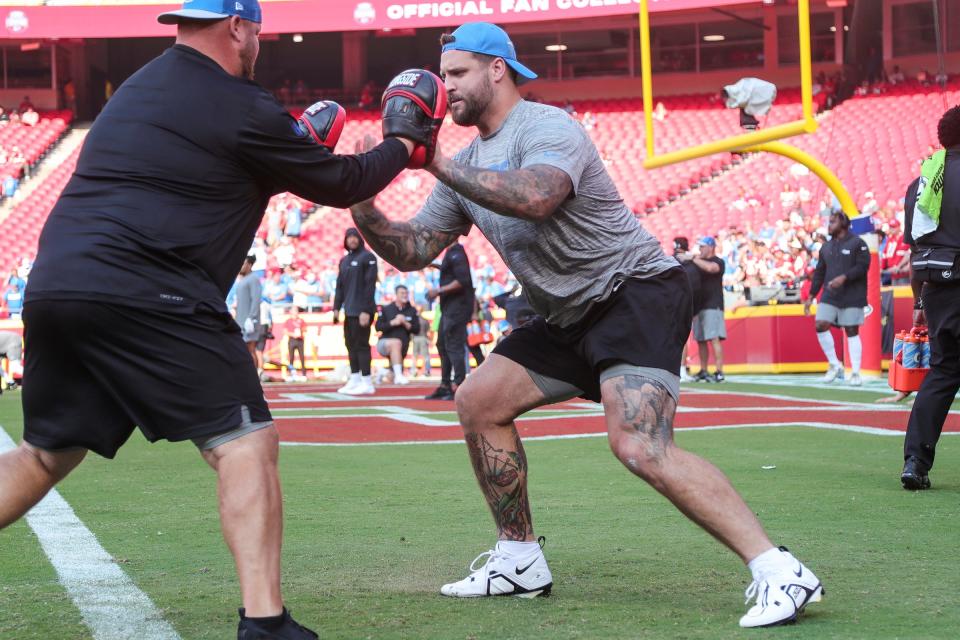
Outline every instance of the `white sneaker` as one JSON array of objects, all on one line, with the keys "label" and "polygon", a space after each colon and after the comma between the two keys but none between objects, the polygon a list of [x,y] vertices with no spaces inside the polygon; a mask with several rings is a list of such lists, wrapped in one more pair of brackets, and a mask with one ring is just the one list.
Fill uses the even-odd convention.
[{"label": "white sneaker", "polygon": [[367,382],[361,381],[354,387],[341,392],[348,395],[371,395],[375,393],[376,389],[372,382]]},{"label": "white sneaker", "polygon": [[860,374],[858,373],[852,373],[848,383],[851,386],[862,386],[863,382]]},{"label": "white sneaker", "polygon": [[830,366],[828,370],[821,380],[825,383],[830,383],[838,379],[843,380],[843,368],[841,367]]},{"label": "white sneaker", "polygon": [[[552,576],[540,546],[531,554],[527,556],[510,555],[501,550],[499,542],[494,549],[480,554],[470,565],[470,575],[460,581],[443,585],[440,591],[442,595],[463,598],[494,596],[514,596],[524,598],[533,598],[539,596],[549,596],[552,588]],[[485,557],[486,561],[479,567],[474,566]],[[543,537],[538,540],[542,545]]]},{"label": "white sneaker", "polygon": [[407,377],[402,374],[394,374],[394,384],[401,385],[407,385],[411,382]]},{"label": "white sneaker", "polygon": [[337,389],[337,393],[346,394],[354,394],[355,390],[362,384],[358,381],[348,379],[347,383],[343,386]]},{"label": "white sneaker", "polygon": [[795,567],[760,581],[754,580],[745,592],[747,605],[755,596],[757,601],[740,620],[739,625],[745,628],[778,626],[795,622],[808,604],[821,601],[824,591],[821,582],[810,570],[794,558]]},{"label": "white sneaker", "polygon": [[680,382],[692,382],[696,380],[696,377],[692,376],[687,372],[686,368],[681,368],[680,375]]}]

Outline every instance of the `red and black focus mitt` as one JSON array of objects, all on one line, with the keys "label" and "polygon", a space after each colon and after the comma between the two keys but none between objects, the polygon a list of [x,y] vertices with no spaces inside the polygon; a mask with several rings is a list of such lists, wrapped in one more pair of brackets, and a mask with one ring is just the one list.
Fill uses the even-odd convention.
[{"label": "red and black focus mitt", "polygon": [[325,100],[317,102],[305,109],[298,121],[317,143],[327,148],[333,152],[342,133],[346,118],[346,113],[343,107],[334,101]]},{"label": "red and black focus mitt", "polygon": [[433,73],[422,69],[409,69],[399,74],[391,80],[382,97],[382,131],[384,137],[403,137],[411,140],[417,144],[407,164],[407,168],[422,168],[432,161],[436,148],[437,137],[447,109],[447,94],[443,81]]}]

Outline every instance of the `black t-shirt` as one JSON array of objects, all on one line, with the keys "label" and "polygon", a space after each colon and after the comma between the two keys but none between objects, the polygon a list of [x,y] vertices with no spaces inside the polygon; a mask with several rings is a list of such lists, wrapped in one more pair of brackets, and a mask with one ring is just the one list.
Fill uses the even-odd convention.
[{"label": "black t-shirt", "polygon": [[689,281],[691,292],[692,306],[693,314],[697,314],[700,310],[702,306],[702,296],[701,292],[702,286],[702,271],[696,266],[692,260],[687,260],[680,263]]},{"label": "black t-shirt", "polygon": [[462,289],[455,293],[445,293],[440,295],[440,303],[442,315],[452,321],[461,321],[465,323],[472,317],[474,301],[474,291],[469,264],[465,250],[462,245],[458,243],[450,246],[446,251],[440,266],[439,283],[441,287],[450,283],[455,280],[460,282]]},{"label": "black t-shirt", "polygon": [[719,269],[719,273],[711,273],[701,270],[700,309],[718,309],[723,310],[724,306],[722,278],[725,270],[725,264],[723,260],[716,256],[704,259],[718,265]]},{"label": "black t-shirt", "polygon": [[288,190],[313,202],[341,207],[366,199],[384,188],[404,167],[408,155],[400,142],[391,138],[367,154],[338,157],[316,143],[268,92],[254,82],[227,74],[216,62],[191,48],[177,44],[133,74],[113,95],[87,135],[76,169],[42,231],[37,259],[30,276],[26,299],[90,299],[188,314],[200,308],[226,313],[224,300],[250,246],[270,196]]}]

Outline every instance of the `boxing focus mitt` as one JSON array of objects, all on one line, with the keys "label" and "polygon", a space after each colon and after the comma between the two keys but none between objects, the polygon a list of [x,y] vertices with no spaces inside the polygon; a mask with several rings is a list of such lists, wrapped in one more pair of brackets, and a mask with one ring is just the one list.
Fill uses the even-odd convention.
[{"label": "boxing focus mitt", "polygon": [[316,142],[333,152],[341,135],[346,119],[346,113],[343,107],[332,101],[319,101],[308,107],[299,118],[299,123],[311,136]]},{"label": "boxing focus mitt", "polygon": [[447,93],[442,80],[431,72],[421,69],[409,69],[399,74],[391,80],[382,97],[382,131],[384,137],[403,137],[411,140],[417,144],[406,166],[410,168],[422,168],[431,162],[435,151],[437,138],[447,107]]}]

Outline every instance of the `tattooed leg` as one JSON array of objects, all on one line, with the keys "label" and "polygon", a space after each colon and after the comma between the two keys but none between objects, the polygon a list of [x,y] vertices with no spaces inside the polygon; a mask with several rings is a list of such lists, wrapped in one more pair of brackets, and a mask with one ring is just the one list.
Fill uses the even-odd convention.
[{"label": "tattooed leg", "polygon": [[456,393],[458,415],[464,430],[468,451],[478,482],[491,511],[501,540],[526,541],[534,540],[531,512],[527,491],[527,460],[514,421],[517,416],[545,402],[543,395],[523,367],[500,355],[491,354],[480,367],[465,380]]},{"label": "tattooed leg", "polygon": [[520,541],[533,540],[532,520],[526,486],[527,462],[519,436],[514,427],[509,429],[513,441],[508,448],[497,448],[483,432],[466,434],[466,440],[472,464],[479,483],[497,526],[499,539]]},{"label": "tattooed leg", "polygon": [[720,470],[707,461],[676,446],[673,440],[673,420],[677,405],[665,387],[657,381],[637,375],[624,375],[602,382],[601,390],[611,448],[619,460],[633,473],[643,479],[668,499],[689,518],[706,530],[747,562],[773,546],[756,517]]}]

